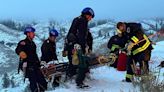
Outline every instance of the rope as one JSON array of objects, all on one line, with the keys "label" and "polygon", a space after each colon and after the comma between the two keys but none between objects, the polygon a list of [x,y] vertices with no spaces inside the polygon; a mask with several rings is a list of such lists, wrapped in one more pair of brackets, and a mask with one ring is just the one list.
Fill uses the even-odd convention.
[{"label": "rope", "polygon": [[101,59],[103,59],[103,56],[99,57],[98,60],[99,64],[103,65],[103,62],[102,64]]},{"label": "rope", "polygon": [[[106,63],[110,60],[109,59],[104,57],[105,56],[100,56],[99,58],[98,56],[98,61],[100,65],[104,65],[104,63]],[[105,62],[103,62],[104,60]],[[101,60],[102,60],[102,61],[101,62]]]},{"label": "rope", "polygon": [[[148,38],[150,38],[156,35],[157,34],[161,33],[160,32],[156,32],[156,33],[148,36]],[[134,44],[136,45],[146,40],[147,39],[143,39],[138,42]]]}]

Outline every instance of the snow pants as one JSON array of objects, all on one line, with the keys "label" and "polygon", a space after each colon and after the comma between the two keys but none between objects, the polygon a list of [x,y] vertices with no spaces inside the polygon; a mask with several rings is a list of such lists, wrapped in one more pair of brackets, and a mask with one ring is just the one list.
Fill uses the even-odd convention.
[{"label": "snow pants", "polygon": [[76,84],[79,85],[83,84],[83,82],[86,76],[86,73],[90,71],[89,70],[87,66],[86,68],[78,68],[78,72],[76,80]]},{"label": "snow pants", "polygon": [[132,67],[130,66],[134,64],[135,66],[138,61],[140,68],[141,70],[143,65],[145,55],[143,55],[145,54],[141,52],[141,53],[136,54],[138,55],[130,56],[128,57],[127,66],[126,70],[127,70],[126,76],[126,80],[130,81],[133,77],[133,75],[135,71],[133,71]]},{"label": "snow pants", "polygon": [[30,88],[32,92],[44,92],[47,88],[47,83],[42,73],[39,68],[28,68],[27,72],[30,83]]},{"label": "snow pants", "polygon": [[71,77],[76,74],[77,74],[76,69],[77,71],[77,66],[73,65],[72,62],[72,55],[73,45],[70,45],[68,48],[68,57],[69,63],[67,71],[66,70],[67,76]]}]

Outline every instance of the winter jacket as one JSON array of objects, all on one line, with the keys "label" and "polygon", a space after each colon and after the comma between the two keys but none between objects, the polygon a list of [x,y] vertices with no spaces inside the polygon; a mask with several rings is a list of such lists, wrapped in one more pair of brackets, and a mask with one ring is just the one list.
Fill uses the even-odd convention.
[{"label": "winter jacket", "polygon": [[133,49],[132,47],[131,54],[134,55],[139,54],[141,52],[145,51],[147,49],[152,48],[151,43],[149,39],[144,33],[138,31],[134,33],[131,35],[130,41],[136,44],[137,45],[134,45]]},{"label": "winter jacket", "polygon": [[126,43],[127,43],[127,38],[124,36],[120,37],[117,35],[113,35],[115,36],[112,36],[108,42],[107,46],[111,51],[112,52],[118,51],[119,49],[124,48]]},{"label": "winter jacket", "polygon": [[25,39],[20,41],[17,46],[15,50],[15,52],[19,55],[20,52],[23,51],[27,54],[27,58],[22,60],[23,62],[27,62],[27,67],[40,67],[40,64],[39,59],[36,52],[36,47],[35,43],[27,38]]},{"label": "winter jacket", "polygon": [[41,61],[45,61],[48,62],[54,60],[59,60],[57,59],[56,50],[56,43],[55,42],[51,42],[48,38],[47,40],[45,40],[41,47],[42,56],[41,57]]},{"label": "winter jacket", "polygon": [[77,43],[81,45],[83,53],[85,53],[85,49],[87,42],[88,27],[88,20],[83,16],[78,16],[80,17],[76,17],[73,21],[67,36],[68,43],[72,43],[73,44]]},{"label": "winter jacket", "polygon": [[92,35],[90,31],[88,31],[87,38],[87,45],[89,46],[89,50],[91,50],[92,51],[93,39]]}]

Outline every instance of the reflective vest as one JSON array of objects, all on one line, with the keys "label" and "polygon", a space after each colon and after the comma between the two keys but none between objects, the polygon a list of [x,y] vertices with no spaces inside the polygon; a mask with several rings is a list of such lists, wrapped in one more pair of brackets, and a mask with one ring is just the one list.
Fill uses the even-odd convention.
[{"label": "reflective vest", "polygon": [[132,79],[133,78],[133,74],[126,74],[126,78]]},{"label": "reflective vest", "polygon": [[[136,49],[132,51],[133,56],[134,55],[138,54],[138,53],[143,51],[147,49],[150,44],[151,44],[147,36],[145,35],[143,35],[144,41],[146,41],[144,45],[143,46]],[[140,42],[138,38],[134,36],[131,38],[133,40],[135,44],[139,44]]]},{"label": "reflective vest", "polygon": [[113,50],[121,48],[119,45],[113,44],[112,44],[112,45],[111,51],[115,51]]}]

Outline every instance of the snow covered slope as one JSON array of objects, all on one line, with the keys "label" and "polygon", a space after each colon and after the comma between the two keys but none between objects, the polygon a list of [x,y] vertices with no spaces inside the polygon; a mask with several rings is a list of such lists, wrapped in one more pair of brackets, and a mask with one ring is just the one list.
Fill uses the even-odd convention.
[{"label": "snow covered slope", "polygon": [[[74,81],[65,82],[67,83],[65,84],[69,86],[69,88],[66,88],[61,86],[55,89],[56,90],[46,91],[47,92],[127,92],[131,90],[131,91],[135,90],[139,90],[138,89],[134,89],[133,85],[130,83],[122,82],[121,80],[125,78],[125,73],[127,72],[121,72],[116,70],[116,69],[108,67],[109,66],[106,66],[102,67],[94,69],[91,70],[91,77],[95,80],[88,80],[85,82],[91,86],[91,88],[86,90],[78,89],[77,90],[76,85]],[[151,60],[150,65],[153,69],[154,68],[161,62],[158,61],[164,60],[164,58],[161,56],[164,56],[164,50],[162,46],[164,45],[164,41],[160,42],[159,41],[155,47],[154,45],[154,49],[153,51]],[[17,91],[18,92],[22,92],[23,89],[18,87],[14,88],[10,88],[2,90],[2,92],[5,92],[5,90],[8,90],[8,92],[13,92]],[[163,75],[160,76],[161,80],[164,80],[164,79]],[[163,74],[164,73],[164,69],[162,69],[161,74]],[[19,86],[24,85],[24,86],[26,85],[22,84]]]},{"label": "snow covered slope", "polygon": [[[28,84],[28,80],[26,80],[26,83],[23,83],[23,75],[18,75],[17,72],[18,57],[14,52],[16,45],[19,41],[25,37],[22,32],[21,32],[17,30],[13,30],[5,26],[0,24],[0,51],[1,49],[0,56],[0,67],[2,67],[0,71],[0,83],[2,83],[1,77],[2,78],[3,77],[3,73],[7,72],[11,80],[13,76],[14,77],[14,81],[16,86],[14,88],[10,87],[3,90],[1,85],[0,87],[0,92],[24,92],[25,89]],[[95,79],[91,81],[87,81],[85,82],[91,86],[91,88],[85,91],[76,88],[76,85],[74,81],[69,81],[65,83],[70,87],[66,88],[61,86],[55,89],[56,90],[50,90],[46,92],[118,92],[122,91],[127,92],[130,90],[134,89],[134,88],[131,83],[125,83],[120,81],[125,78],[125,72],[120,72],[114,69],[107,66],[104,66],[99,68],[93,69],[91,71],[91,77]],[[94,27],[90,29],[92,34],[93,34],[94,40],[93,48],[95,52],[98,49],[102,49],[101,45],[107,42],[112,35],[114,35],[115,26],[108,23]],[[33,27],[37,28],[36,29],[36,38],[33,40],[36,42],[37,46],[37,50],[38,56],[41,56],[40,49],[42,43],[42,39],[44,39],[48,37],[48,31],[49,23],[39,23]],[[160,62],[158,62],[164,60],[164,49],[161,47],[164,46],[164,41],[158,43],[157,44],[154,48],[152,55],[150,66],[152,67],[156,67]],[[62,61],[67,62],[67,58],[63,58],[61,55],[61,50],[62,52],[64,42],[64,38],[60,38],[57,42],[57,52],[59,60],[59,61],[64,62]],[[61,26],[66,28],[66,33],[62,35],[66,35],[70,26],[70,23],[61,23],[61,25],[56,27],[60,29]],[[164,72],[164,70],[161,71]],[[163,78],[162,76],[161,79]]]}]

